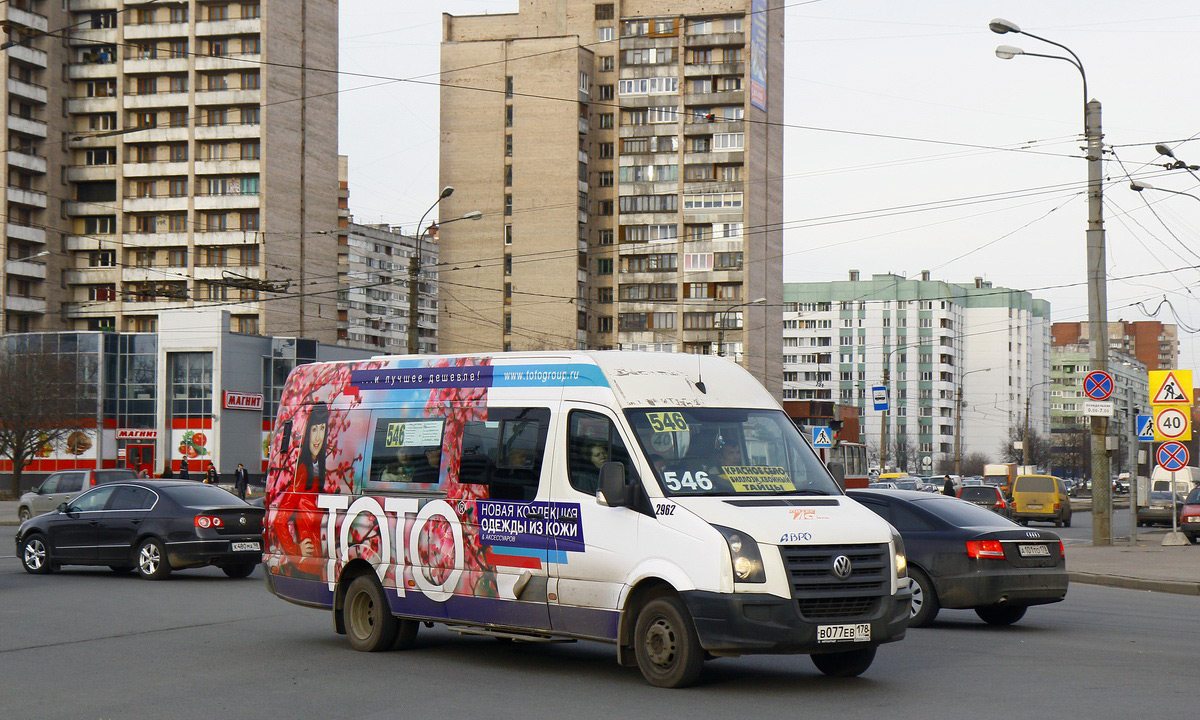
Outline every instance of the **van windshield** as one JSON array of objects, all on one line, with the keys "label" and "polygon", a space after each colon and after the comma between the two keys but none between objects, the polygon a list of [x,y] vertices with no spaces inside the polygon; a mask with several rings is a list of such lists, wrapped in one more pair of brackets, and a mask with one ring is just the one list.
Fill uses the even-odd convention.
[{"label": "van windshield", "polygon": [[699,496],[803,494],[833,495],[842,493],[824,466],[783,412],[770,410],[699,408],[671,408],[631,409],[624,411],[666,496]]}]

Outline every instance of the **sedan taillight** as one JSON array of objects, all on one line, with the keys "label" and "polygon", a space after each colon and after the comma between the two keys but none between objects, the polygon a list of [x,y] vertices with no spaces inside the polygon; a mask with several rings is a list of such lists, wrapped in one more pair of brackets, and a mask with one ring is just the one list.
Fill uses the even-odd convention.
[{"label": "sedan taillight", "polygon": [[1003,548],[1000,542],[996,540],[974,540],[966,542],[966,549],[969,557],[979,559],[990,558],[1003,559],[1005,556]]},{"label": "sedan taillight", "polygon": [[215,516],[201,514],[196,516],[194,520],[194,525],[199,528],[222,527],[224,523],[219,517]]}]

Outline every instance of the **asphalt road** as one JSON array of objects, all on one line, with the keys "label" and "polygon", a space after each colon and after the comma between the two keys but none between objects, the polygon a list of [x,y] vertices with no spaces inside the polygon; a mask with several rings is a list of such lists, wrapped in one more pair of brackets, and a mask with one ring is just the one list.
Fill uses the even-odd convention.
[{"label": "asphalt road", "polygon": [[636,670],[617,667],[611,647],[592,643],[540,645],[511,644],[422,628],[417,648],[404,652],[369,654],[353,652],[344,638],[333,633],[327,612],[292,606],[266,593],[260,570],[246,580],[230,580],[215,569],[184,571],[156,584],[102,570],[70,569],[47,576],[27,576],[12,555],[11,528],[5,528],[0,544],[0,718],[285,718],[510,717],[533,718],[797,717],[998,718],[1192,716],[1195,703],[1191,680],[1200,644],[1200,598],[1073,585],[1064,603],[1031,609],[1021,622],[1009,628],[988,627],[969,611],[943,611],[934,627],[911,630],[906,640],[882,647],[872,668],[861,679],[826,679],[802,656],[768,656],[722,659],[708,663],[698,687],[675,691],[650,688]]}]

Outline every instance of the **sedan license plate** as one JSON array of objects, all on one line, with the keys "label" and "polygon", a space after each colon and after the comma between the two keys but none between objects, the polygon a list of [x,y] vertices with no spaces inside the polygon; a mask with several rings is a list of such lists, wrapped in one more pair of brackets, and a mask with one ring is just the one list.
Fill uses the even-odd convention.
[{"label": "sedan license plate", "polygon": [[817,639],[818,643],[841,642],[865,642],[871,640],[871,627],[869,623],[861,623],[857,624],[823,625],[817,627]]},{"label": "sedan license plate", "polygon": [[1048,546],[1039,544],[1018,544],[1019,554],[1024,557],[1050,556],[1050,551]]},{"label": "sedan license plate", "polygon": [[261,547],[260,542],[232,542],[231,547],[232,551],[260,551]]}]

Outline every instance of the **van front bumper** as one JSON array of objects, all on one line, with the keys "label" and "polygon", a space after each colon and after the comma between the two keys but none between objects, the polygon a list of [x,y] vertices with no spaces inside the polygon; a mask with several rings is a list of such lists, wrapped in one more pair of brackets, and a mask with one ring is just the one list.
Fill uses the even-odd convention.
[{"label": "van front bumper", "polygon": [[[722,593],[699,591],[684,591],[681,595],[693,619],[701,645],[713,654],[800,653],[815,653],[843,651],[900,640],[905,636],[910,612],[911,593],[906,586],[894,595],[880,597],[873,610],[865,615],[855,617],[811,619],[801,616],[796,600],[766,594]],[[871,640],[864,642],[817,642],[818,626],[856,624],[871,624]]]}]

